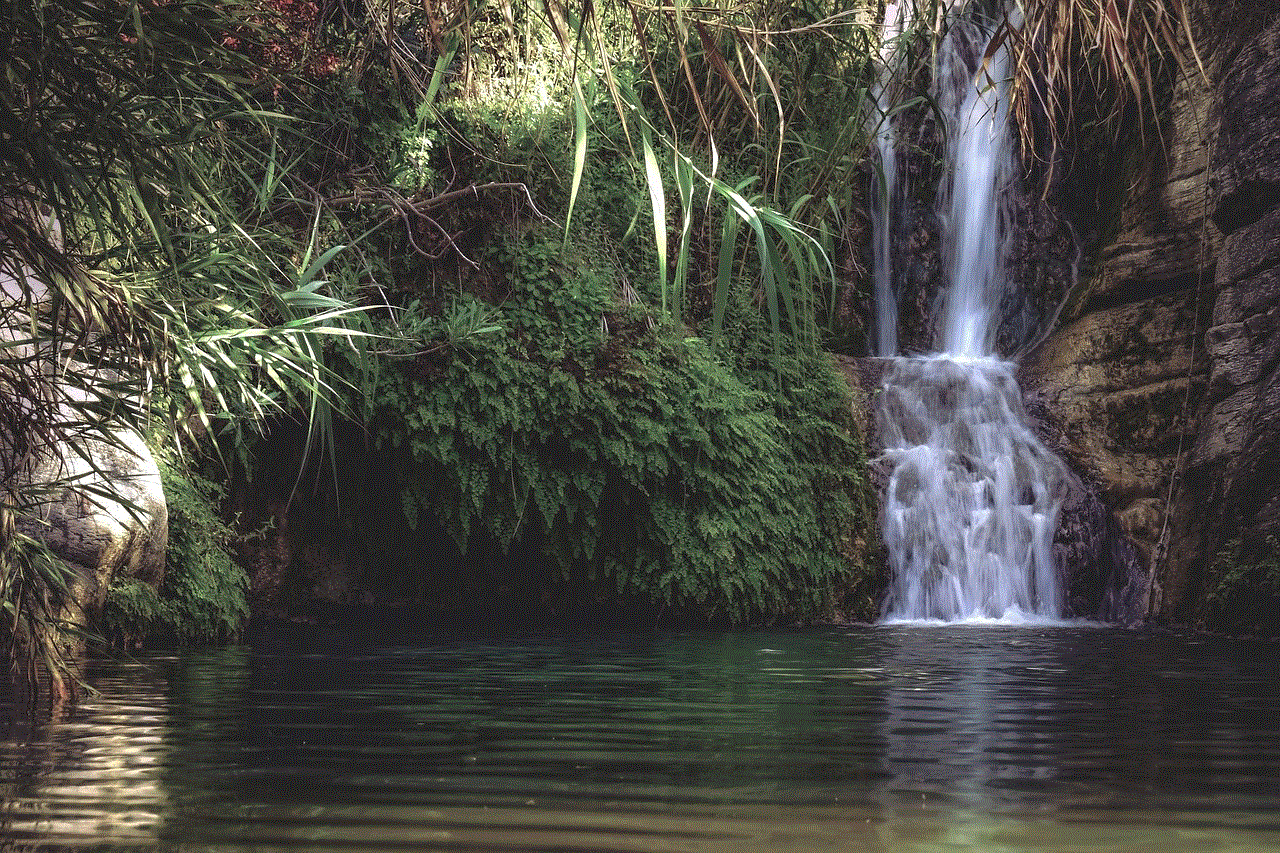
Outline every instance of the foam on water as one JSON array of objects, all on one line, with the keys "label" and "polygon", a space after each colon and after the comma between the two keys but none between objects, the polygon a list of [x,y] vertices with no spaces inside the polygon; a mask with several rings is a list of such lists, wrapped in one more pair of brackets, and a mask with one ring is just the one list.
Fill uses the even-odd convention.
[{"label": "foam on water", "polygon": [[1115,628],[1113,624],[1082,618],[1056,618],[1024,613],[1015,608],[997,617],[975,616],[958,619],[918,619],[890,617],[881,620],[878,624],[884,626],[901,626],[917,628],[988,627],[1033,628],[1098,629]]},{"label": "foam on water", "polygon": [[884,605],[888,618],[933,619],[1014,618],[1012,614],[1057,619],[1061,614],[1061,589],[1052,546],[1067,483],[1064,465],[1041,443],[1027,422],[1012,364],[997,359],[939,357],[895,360],[887,375],[877,411],[885,457],[892,465],[884,506],[883,530],[895,576]]}]

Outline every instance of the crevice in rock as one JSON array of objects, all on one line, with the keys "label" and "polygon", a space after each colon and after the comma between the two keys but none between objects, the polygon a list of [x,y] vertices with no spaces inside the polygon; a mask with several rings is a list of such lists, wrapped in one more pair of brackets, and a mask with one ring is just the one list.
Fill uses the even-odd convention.
[{"label": "crevice in rock", "polygon": [[1215,224],[1223,234],[1230,234],[1255,223],[1280,204],[1280,185],[1273,181],[1259,180],[1249,180],[1239,184],[1228,194],[1221,197],[1211,218]]},{"label": "crevice in rock", "polygon": [[1095,295],[1088,300],[1082,313],[1104,311],[1194,289],[1204,281],[1212,281],[1212,269],[1203,272],[1197,271],[1193,274],[1166,279],[1156,280],[1141,279],[1129,281],[1115,287],[1108,288],[1106,292]]}]

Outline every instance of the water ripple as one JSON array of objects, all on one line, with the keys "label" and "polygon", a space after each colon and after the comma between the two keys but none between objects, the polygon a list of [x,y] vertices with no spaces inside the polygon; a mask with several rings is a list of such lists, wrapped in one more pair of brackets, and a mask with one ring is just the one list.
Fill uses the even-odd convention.
[{"label": "water ripple", "polygon": [[550,850],[565,851],[1080,850],[1250,851],[1280,848],[1280,686],[1274,645],[1084,627],[888,626],[785,632],[697,632],[663,635],[361,642],[316,635],[186,656],[156,655],[135,663],[98,662],[92,676],[102,693],[62,719],[35,727],[15,721],[0,744],[0,840],[19,850]]}]

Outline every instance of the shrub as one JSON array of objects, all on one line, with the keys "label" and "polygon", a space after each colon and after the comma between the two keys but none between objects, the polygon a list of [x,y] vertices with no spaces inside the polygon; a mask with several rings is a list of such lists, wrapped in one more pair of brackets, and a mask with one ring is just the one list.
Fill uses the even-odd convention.
[{"label": "shrub", "polygon": [[229,556],[234,534],[218,514],[218,503],[223,493],[222,487],[192,472],[178,470],[167,465],[160,468],[169,516],[169,531],[165,576],[158,590],[134,579],[119,579],[110,588],[103,611],[104,634],[122,644],[133,645],[152,638],[188,643],[224,641],[235,638],[249,614],[246,599],[248,576]]},{"label": "shrub", "polygon": [[[384,374],[378,389],[374,442],[400,459],[402,509],[410,525],[433,514],[462,551],[483,540],[506,548],[532,528],[552,571],[571,588],[605,590],[720,621],[818,617],[831,609],[836,589],[850,580],[848,543],[859,518],[861,449],[850,435],[847,396],[826,357],[795,344],[779,363],[761,351],[745,377],[719,359],[701,338],[686,336],[612,300],[606,272],[588,268],[571,271],[556,261],[551,239],[530,235],[495,255],[512,277],[509,296],[497,312],[498,330],[418,358],[411,369]],[[752,384],[777,384],[769,392]]]}]

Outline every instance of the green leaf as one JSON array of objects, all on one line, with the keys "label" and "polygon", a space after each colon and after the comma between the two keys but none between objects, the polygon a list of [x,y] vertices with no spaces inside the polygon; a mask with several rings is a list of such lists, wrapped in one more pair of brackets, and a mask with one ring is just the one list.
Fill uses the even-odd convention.
[{"label": "green leaf", "polygon": [[684,157],[676,154],[674,161],[678,188],[681,204],[682,216],[679,247],[675,273],[672,284],[672,294],[673,314],[676,324],[680,323],[682,310],[687,282],[692,224],[692,209],[694,169],[691,163]]},{"label": "green leaf", "polygon": [[729,210],[724,214],[718,252],[717,274],[713,310],[711,340],[714,345],[721,333],[731,285],[733,268],[737,248],[738,234],[742,220],[736,212]]},{"label": "green leaf", "polygon": [[585,103],[579,79],[575,73],[573,82],[574,130],[575,139],[574,148],[574,163],[568,207],[566,215],[562,251],[567,249],[570,225],[585,167],[587,144],[587,116]]},{"label": "green leaf", "polygon": [[646,178],[648,185],[655,243],[655,249],[658,255],[659,283],[663,312],[668,311],[667,271],[668,267],[665,197],[661,174],[653,148],[648,124],[642,124],[642,147]]}]

